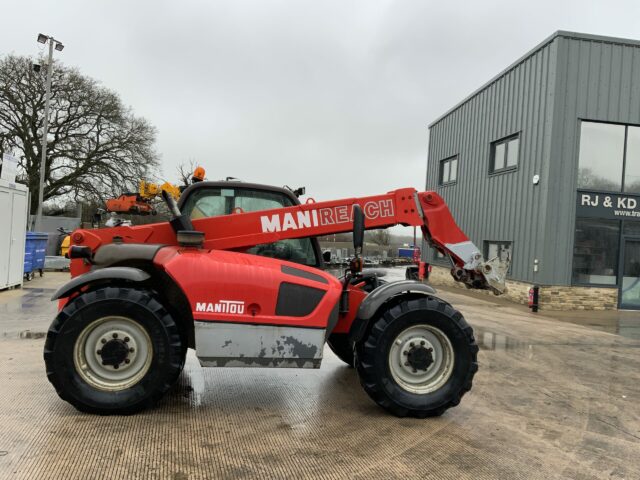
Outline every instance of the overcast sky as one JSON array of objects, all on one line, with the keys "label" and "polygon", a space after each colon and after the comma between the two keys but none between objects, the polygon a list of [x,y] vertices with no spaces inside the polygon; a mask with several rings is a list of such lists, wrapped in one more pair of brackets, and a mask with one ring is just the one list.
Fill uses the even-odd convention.
[{"label": "overcast sky", "polygon": [[157,127],[164,180],[176,181],[176,164],[192,158],[206,168],[209,180],[233,176],[248,181],[296,187],[302,185],[318,200],[378,193],[405,186],[424,189],[429,123],[552,33],[559,29],[640,39],[640,1],[421,1],[266,1],[160,1],[156,0],[100,1],[13,1],[1,0],[0,52],[33,55],[41,50],[35,39],[38,31],[59,38],[67,47],[55,56],[118,92],[126,104]]}]

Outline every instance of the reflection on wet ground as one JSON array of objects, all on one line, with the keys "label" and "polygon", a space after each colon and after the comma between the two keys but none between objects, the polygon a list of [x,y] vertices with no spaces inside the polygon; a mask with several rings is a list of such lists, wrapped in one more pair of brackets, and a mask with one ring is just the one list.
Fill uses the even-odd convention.
[{"label": "reflection on wet ground", "polygon": [[[552,311],[542,310],[533,316],[548,318],[558,321],[572,323],[583,326],[633,339],[640,340],[640,311],[626,311],[622,310],[602,311],[587,311],[583,310],[561,311]],[[528,307],[515,304],[503,298],[470,290],[435,286],[439,292],[456,294],[457,298],[456,306],[474,306],[479,301],[496,309],[507,308],[514,309],[524,314],[530,314]],[[401,280],[405,279],[405,267],[376,269],[385,272],[384,279],[390,281]],[[333,274],[337,276],[342,275],[342,270],[332,270]]]},{"label": "reflection on wet ground", "polygon": [[530,342],[516,340],[515,338],[502,334],[486,330],[482,328],[476,327],[474,330],[477,344],[481,350],[494,351],[518,351],[523,352],[527,350],[532,350],[533,346]]},{"label": "reflection on wet ground", "polygon": [[640,340],[640,311],[619,311],[614,311],[583,312],[577,311],[543,313],[544,315],[551,316],[556,320],[573,323],[595,329],[634,339]]},{"label": "reflection on wet ground", "polygon": [[46,380],[42,358],[43,339],[18,337],[20,330],[44,331],[55,313],[55,304],[48,302],[50,292],[34,290],[0,295],[0,393],[0,478],[178,478],[430,478],[481,479],[568,478],[573,479],[640,478],[640,381],[640,341],[531,313],[490,297],[476,298],[464,292],[443,290],[438,294],[461,310],[474,329],[478,344],[480,368],[471,391],[458,406],[439,418],[420,420],[392,418],[370,401],[361,389],[356,374],[327,349],[321,370],[253,369],[202,369],[191,351],[179,383],[156,409],[130,417],[101,417],[81,414],[59,399]]},{"label": "reflection on wet ground", "polygon": [[[0,337],[18,337],[26,331],[36,330],[41,333],[45,332],[52,319],[52,306],[55,313],[55,306],[49,300],[57,288],[38,288],[27,287],[23,288],[0,292]],[[63,276],[59,274],[54,277],[59,279],[58,283],[68,278],[68,274]],[[36,283],[40,279],[36,277],[32,283]],[[46,278],[49,282],[53,280]]]}]

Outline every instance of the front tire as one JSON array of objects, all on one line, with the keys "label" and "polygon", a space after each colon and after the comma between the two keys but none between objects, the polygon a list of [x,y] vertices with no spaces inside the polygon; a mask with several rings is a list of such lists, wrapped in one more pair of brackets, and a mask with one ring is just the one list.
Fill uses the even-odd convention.
[{"label": "front tire", "polygon": [[472,329],[466,322],[460,313],[447,303],[435,297],[426,297],[400,301],[386,308],[376,315],[364,339],[356,345],[355,365],[362,385],[369,396],[379,405],[399,417],[411,416],[421,418],[440,415],[450,408],[459,404],[463,395],[471,389],[473,377],[478,370],[477,359],[478,347],[475,342]]},{"label": "front tire", "polygon": [[54,386],[59,396],[70,403],[80,411],[105,415],[114,414],[130,414],[154,406],[177,380],[183,366],[182,343],[177,325],[166,310],[150,292],[128,288],[107,287],[84,293],[70,301],[58,315],[50,327],[45,344],[44,357],[48,379]]}]

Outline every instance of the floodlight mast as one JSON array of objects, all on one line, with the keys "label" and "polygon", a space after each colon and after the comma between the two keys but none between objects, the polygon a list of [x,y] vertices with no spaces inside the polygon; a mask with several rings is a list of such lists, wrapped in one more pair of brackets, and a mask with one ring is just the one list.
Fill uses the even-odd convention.
[{"label": "floodlight mast", "polygon": [[49,43],[49,47],[46,84],[45,109],[43,126],[41,159],[37,209],[35,225],[35,231],[40,231],[42,228],[42,218],[46,162],[47,149],[48,129],[50,105],[53,59],[53,52],[54,48],[58,51],[62,51],[64,47],[62,43],[49,36],[39,33],[37,39],[38,43],[44,44]]}]

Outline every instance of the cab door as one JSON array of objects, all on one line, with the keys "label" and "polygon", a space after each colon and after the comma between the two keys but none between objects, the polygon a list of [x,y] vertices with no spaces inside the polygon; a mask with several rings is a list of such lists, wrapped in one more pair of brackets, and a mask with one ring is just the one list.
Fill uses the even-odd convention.
[{"label": "cab door", "polygon": [[[180,199],[179,206],[182,213],[194,219],[227,215],[238,212],[251,212],[292,206],[300,204],[298,198],[289,190],[274,187],[236,182],[201,182],[193,185],[186,189]],[[245,251],[246,253],[285,260],[322,269],[324,265],[319,244],[316,238],[284,239],[273,243],[257,245]]]}]

